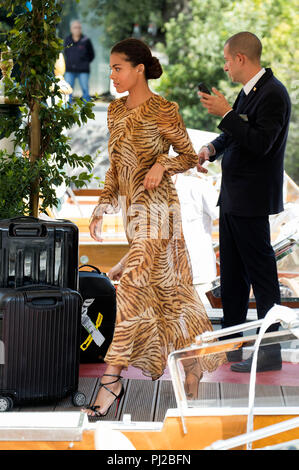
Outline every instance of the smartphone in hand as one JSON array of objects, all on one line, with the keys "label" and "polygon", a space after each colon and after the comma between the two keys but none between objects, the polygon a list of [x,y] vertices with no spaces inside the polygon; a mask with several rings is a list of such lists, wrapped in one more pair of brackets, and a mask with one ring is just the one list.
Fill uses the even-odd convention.
[{"label": "smartphone in hand", "polygon": [[211,95],[211,93],[204,83],[202,83],[202,82],[198,84],[198,91]]}]

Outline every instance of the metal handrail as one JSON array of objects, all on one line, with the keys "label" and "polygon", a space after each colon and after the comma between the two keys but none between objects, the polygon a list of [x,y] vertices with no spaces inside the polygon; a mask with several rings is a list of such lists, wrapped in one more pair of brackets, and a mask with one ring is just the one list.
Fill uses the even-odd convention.
[{"label": "metal handrail", "polygon": [[[227,328],[221,330],[203,333],[196,337],[196,343],[187,348],[172,352],[168,358],[169,369],[171,374],[174,391],[178,407],[180,413],[183,432],[187,435],[187,430],[183,412],[188,409],[187,401],[180,369],[179,362],[187,358],[194,357],[198,357],[210,354],[230,351],[238,349],[247,343],[259,344],[271,344],[295,339],[299,338],[299,316],[294,310],[287,307],[275,305],[267,314],[264,319]],[[256,328],[260,328],[268,322],[271,317],[271,322],[267,325],[267,329],[273,323],[280,323],[287,330],[283,332],[277,332],[263,333],[263,339],[258,335],[222,340],[212,343],[216,339]],[[253,405],[252,395],[255,387],[255,376],[253,381],[251,375],[251,390],[254,384],[254,389],[250,392],[248,421],[250,424]],[[257,351],[255,351],[256,355],[254,358],[256,362],[257,357]],[[254,375],[256,372],[256,363],[255,366]]]}]

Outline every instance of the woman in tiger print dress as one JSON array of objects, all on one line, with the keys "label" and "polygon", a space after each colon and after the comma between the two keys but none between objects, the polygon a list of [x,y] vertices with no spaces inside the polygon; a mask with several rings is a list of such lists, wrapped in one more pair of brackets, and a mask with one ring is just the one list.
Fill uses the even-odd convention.
[{"label": "woman in tiger print dress", "polygon": [[[170,176],[196,166],[199,161],[190,141],[176,104],[152,93],[147,85],[147,79],[160,77],[162,70],[159,61],[151,55],[149,48],[141,40],[129,39],[120,42],[111,50],[110,65],[112,70],[111,77],[118,92],[129,91],[129,95],[115,100],[109,105],[108,114],[110,166],[106,174],[105,183],[98,205],[94,211],[90,227],[91,235],[97,240],[102,241],[100,234],[103,214],[118,212],[120,207],[125,218],[124,223],[129,244],[128,254],[109,272],[109,278],[120,280],[117,290],[117,318],[114,336],[105,358],[107,366],[96,401],[93,406],[87,408],[90,415],[103,416],[115,399],[120,399],[123,393],[119,375],[122,369],[131,365],[140,369],[154,380],[161,376],[167,364],[168,355],[171,351],[189,346],[200,332],[213,329],[193,284],[190,261],[182,231],[179,200]],[[197,363],[194,368],[194,360],[186,366],[186,391],[191,393],[193,384],[197,387],[203,370],[214,371],[224,360],[222,355],[214,355]],[[174,158],[167,155],[171,144],[178,155]],[[199,167],[199,171],[207,171]]]}]

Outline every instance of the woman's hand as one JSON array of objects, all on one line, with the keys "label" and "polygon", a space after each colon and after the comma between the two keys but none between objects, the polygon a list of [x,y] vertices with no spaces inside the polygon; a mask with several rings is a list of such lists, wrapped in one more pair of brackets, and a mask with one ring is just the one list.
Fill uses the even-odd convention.
[{"label": "woman's hand", "polygon": [[119,281],[123,273],[124,267],[124,265],[120,262],[113,267],[112,267],[108,273],[108,277],[113,281]]},{"label": "woman's hand", "polygon": [[145,177],[143,183],[145,189],[150,190],[154,189],[159,186],[160,183],[162,179],[165,169],[161,164],[157,163],[155,163],[148,172]]},{"label": "woman's hand", "polygon": [[89,228],[91,237],[95,240],[101,242],[103,242],[103,239],[101,235],[102,228],[103,216],[94,216],[91,221]]}]

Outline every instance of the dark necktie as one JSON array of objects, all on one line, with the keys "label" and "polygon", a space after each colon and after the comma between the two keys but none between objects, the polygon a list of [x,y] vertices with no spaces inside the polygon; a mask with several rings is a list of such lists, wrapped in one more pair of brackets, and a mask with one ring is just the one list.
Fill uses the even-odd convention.
[{"label": "dark necktie", "polygon": [[244,89],[243,89],[240,91],[239,98],[237,105],[237,109],[236,109],[237,111],[241,109],[244,101],[247,96],[244,91]]}]

